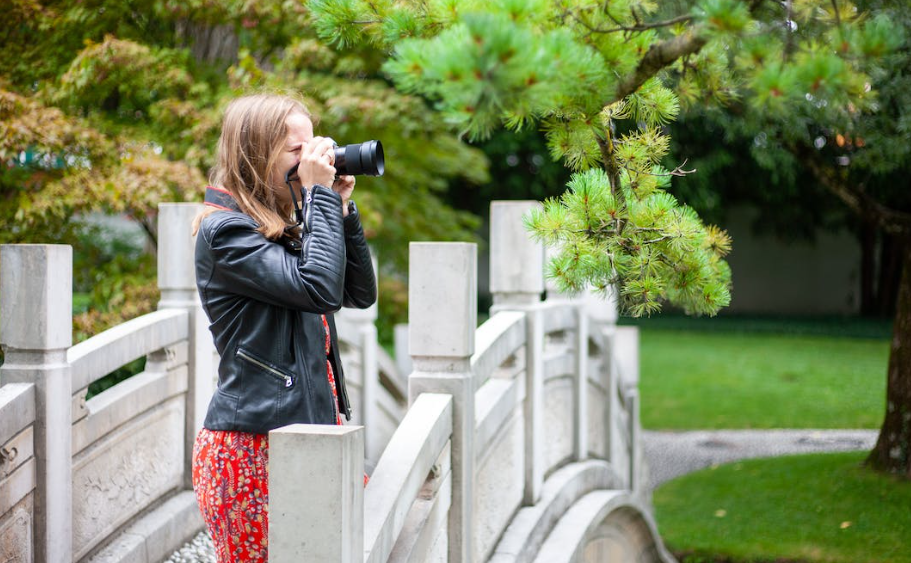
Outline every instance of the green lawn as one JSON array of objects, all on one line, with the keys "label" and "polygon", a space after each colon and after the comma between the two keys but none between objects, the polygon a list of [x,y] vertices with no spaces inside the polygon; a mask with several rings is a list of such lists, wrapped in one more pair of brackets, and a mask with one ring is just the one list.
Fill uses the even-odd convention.
[{"label": "green lawn", "polygon": [[743,461],[686,475],[662,486],[654,494],[657,521],[665,543],[685,563],[722,561],[726,563],[807,561],[817,563],[911,563],[911,483],[872,473],[859,466],[866,452],[847,453],[808,455]]},{"label": "green lawn", "polygon": [[[743,322],[735,325],[728,322],[729,332],[709,330],[671,330],[641,326],[640,340],[642,425],[650,429],[824,428],[879,428],[884,412],[888,340],[879,326],[867,332],[879,338],[861,338],[807,334],[775,334],[768,331],[745,332]],[[852,334],[851,328],[835,328],[837,334]],[[703,320],[699,327],[712,326]],[[824,325],[814,325],[824,333]]]}]

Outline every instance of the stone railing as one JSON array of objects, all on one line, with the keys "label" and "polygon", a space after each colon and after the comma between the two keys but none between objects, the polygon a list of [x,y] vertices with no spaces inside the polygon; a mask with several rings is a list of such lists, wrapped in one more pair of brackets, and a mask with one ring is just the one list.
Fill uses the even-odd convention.
[{"label": "stone railing", "polygon": [[[162,294],[158,311],[124,323],[72,346],[72,251],[63,245],[9,245],[0,247],[0,340],[5,356],[0,377],[0,561],[55,563],[74,561],[158,563],[203,527],[192,491],[190,462],[193,444],[215,386],[218,359],[196,291],[192,221],[200,209],[198,204],[161,204],[159,216],[158,284]],[[376,342],[376,306],[363,311],[344,311],[338,315],[339,341],[349,380],[349,394],[358,408],[354,422],[366,426],[368,462],[374,464],[403,417],[407,401],[407,385],[395,363]],[[143,356],[146,360],[144,371],[87,399],[90,384]]]},{"label": "stone railing", "polygon": [[[156,563],[202,526],[190,484],[190,459],[193,441],[214,386],[213,345],[196,295],[190,222],[200,206],[189,204],[166,204],[161,207],[159,222],[159,311],[131,320],[71,347],[72,321],[72,254],[69,246],[41,245],[11,245],[0,248],[0,340],[6,358],[0,370],[0,444],[4,453],[0,470],[0,560],[45,563],[94,560]],[[88,399],[88,386],[111,372],[144,356],[145,371]]]},{"label": "stone railing", "polygon": [[[625,514],[624,529],[654,531],[646,510],[637,504],[639,464],[636,333],[616,328],[611,307],[598,300],[568,300],[543,286],[543,249],[527,240],[520,219],[533,203],[504,201],[492,207],[491,280],[495,303],[489,320],[477,328],[477,262],[475,245],[456,243],[412,243],[409,326],[397,329],[397,351],[407,342],[411,355],[391,359],[376,341],[376,308],[338,313],[340,344],[356,415],[353,426],[294,426],[272,433],[269,554],[273,561],[530,561],[563,528],[580,549],[590,549],[611,515]],[[33,562],[158,563],[202,527],[191,486],[191,448],[215,385],[217,358],[196,291],[190,225],[200,206],[194,204],[163,204],[160,209],[158,275],[160,309],[72,346],[72,253],[66,245],[13,245],[0,247],[0,341],[5,355],[0,380],[0,561]],[[144,356],[145,371],[87,399],[88,386],[111,372]],[[564,524],[564,514],[585,514],[586,526]],[[364,468],[376,464],[368,487],[362,487]],[[611,494],[589,498],[597,489]]]},{"label": "stone railing", "polygon": [[[571,300],[556,294],[542,302],[544,249],[527,238],[521,219],[534,202],[494,202],[491,211],[491,288],[495,302],[489,320],[477,328],[477,247],[464,243],[411,243],[409,282],[409,346],[413,369],[408,379],[409,409],[387,445],[366,488],[360,487],[364,445],[361,427],[332,428],[298,425],[271,432],[270,513],[270,561],[380,562],[391,561],[531,561],[543,550],[559,551],[547,543],[550,537],[559,538],[567,561],[581,553],[628,553],[631,560],[667,559],[650,516],[638,495],[641,471],[637,393],[638,350],[635,329],[618,330],[611,305],[594,299]],[[561,523],[566,515],[583,522]]]}]

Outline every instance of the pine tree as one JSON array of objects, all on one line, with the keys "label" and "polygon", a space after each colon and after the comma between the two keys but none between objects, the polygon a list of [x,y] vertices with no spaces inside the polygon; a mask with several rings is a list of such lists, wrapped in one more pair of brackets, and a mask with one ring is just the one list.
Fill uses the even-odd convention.
[{"label": "pine tree", "polygon": [[[310,0],[315,26],[320,35],[341,45],[364,42],[391,55],[383,68],[401,90],[425,96],[463,136],[483,140],[498,126],[516,130],[536,125],[545,131],[552,156],[574,171],[566,193],[526,219],[534,236],[559,250],[548,266],[548,275],[567,291],[616,288],[622,312],[635,316],[649,315],[668,301],[690,313],[712,315],[730,302],[730,270],[723,258],[732,246],[726,232],[704,225],[696,213],[666,192],[672,178],[687,173],[682,163],[670,170],[661,165],[670,144],[664,126],[675,118],[683,105],[725,103],[742,98],[768,112],[783,111],[806,91],[819,98],[866,107],[872,97],[865,91],[866,77],[855,65],[851,54],[872,35],[848,3],[813,0],[775,4],[758,0],[704,0],[693,4],[673,3],[682,12],[671,15],[655,1],[515,0],[431,0],[407,2],[391,0]],[[806,25],[815,31],[803,36],[777,31]],[[831,30],[847,26],[853,34],[836,37]]]},{"label": "pine tree", "polygon": [[[846,179],[844,154],[827,158],[812,147],[836,135],[852,139],[858,117],[878,110],[875,85],[883,84],[882,62],[900,49],[905,35],[897,13],[871,16],[846,0],[705,0],[660,3],[650,0],[491,0],[309,0],[316,27],[321,36],[342,45],[364,41],[390,56],[384,69],[401,90],[426,96],[460,133],[474,139],[487,137],[494,128],[542,127],[553,155],[575,172],[563,197],[545,202],[543,211],[529,216],[526,222],[536,237],[559,249],[549,265],[549,275],[567,290],[616,287],[623,312],[633,315],[650,314],[667,301],[695,314],[714,314],[730,300],[730,271],[723,258],[732,245],[726,234],[702,223],[697,215],[666,192],[672,177],[687,173],[682,163],[669,170],[659,165],[669,146],[664,127],[683,107],[734,106],[776,128],[792,156],[804,162],[828,188],[850,207],[899,233],[908,232],[908,213],[885,207]],[[911,254],[907,252],[890,370],[887,418],[871,461],[876,466],[911,477],[911,357],[907,352],[911,329]],[[865,4],[875,11],[890,2],[870,1]],[[907,139],[907,119],[897,125]]]},{"label": "pine tree", "polygon": [[[800,170],[805,172],[804,178],[815,185],[797,186],[801,192],[814,194],[816,208],[834,202],[858,224],[868,241],[878,235],[882,241],[879,267],[891,273],[875,290],[888,301],[891,293],[898,302],[887,313],[895,317],[888,370],[885,415],[877,444],[867,460],[872,467],[911,479],[911,354],[906,343],[911,342],[911,193],[907,190],[911,164],[909,129],[911,122],[911,61],[907,31],[911,25],[905,1],[875,0],[859,3],[867,11],[864,25],[854,28],[843,25],[845,21],[858,16],[850,12],[838,12],[842,23],[830,31],[837,44],[867,76],[865,88],[876,94],[871,103],[860,106],[809,91],[802,104],[790,103],[785,111],[770,113],[751,103],[734,104],[723,112],[711,112],[717,123],[722,124],[727,136],[754,139],[752,153],[761,165],[793,179]],[[831,74],[834,58],[816,66],[817,77]],[[867,301],[875,289],[871,278],[860,286]],[[868,254],[864,262],[871,265],[875,260]],[[894,275],[897,288],[891,286]]]}]

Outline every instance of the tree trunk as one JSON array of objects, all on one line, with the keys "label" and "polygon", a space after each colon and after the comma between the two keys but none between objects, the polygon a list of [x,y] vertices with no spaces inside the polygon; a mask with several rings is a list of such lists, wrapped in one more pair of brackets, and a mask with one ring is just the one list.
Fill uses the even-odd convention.
[{"label": "tree trunk", "polygon": [[897,242],[896,246],[901,252],[902,275],[898,293],[898,301],[889,360],[885,416],[876,445],[867,459],[867,464],[878,470],[895,474],[911,481],[911,245],[902,240]]},{"label": "tree trunk", "polygon": [[860,280],[861,291],[860,308],[861,314],[865,316],[872,316],[878,313],[876,305],[874,283],[876,273],[874,256],[876,247],[876,237],[877,231],[876,224],[871,221],[862,221],[859,239],[861,246],[861,257]]},{"label": "tree trunk", "polygon": [[877,314],[886,317],[892,317],[896,311],[896,307],[903,268],[903,257],[904,247],[907,243],[904,238],[887,233],[882,233],[878,283],[876,294]]},{"label": "tree trunk", "polygon": [[233,26],[228,24],[215,26],[207,24],[194,22],[187,20],[177,21],[176,33],[181,42],[190,46],[191,53],[194,59],[201,62],[215,63],[220,61],[229,64],[233,64],[237,62],[239,43],[239,38]]}]

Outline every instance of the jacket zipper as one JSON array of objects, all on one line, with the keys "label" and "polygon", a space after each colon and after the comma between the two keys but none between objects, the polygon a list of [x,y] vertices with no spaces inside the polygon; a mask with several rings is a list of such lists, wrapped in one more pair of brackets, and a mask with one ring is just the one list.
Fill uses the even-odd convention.
[{"label": "jacket zipper", "polygon": [[270,373],[275,375],[284,380],[286,388],[293,386],[293,380],[291,376],[283,373],[260,361],[252,357],[242,350],[237,350],[237,356],[249,362],[254,364]]},{"label": "jacket zipper", "polygon": [[306,237],[306,240],[302,241],[302,246],[301,251],[303,260],[307,261],[307,253],[310,241],[311,225],[312,193],[313,186],[307,191],[304,203],[304,221],[302,233],[302,237]]}]

